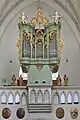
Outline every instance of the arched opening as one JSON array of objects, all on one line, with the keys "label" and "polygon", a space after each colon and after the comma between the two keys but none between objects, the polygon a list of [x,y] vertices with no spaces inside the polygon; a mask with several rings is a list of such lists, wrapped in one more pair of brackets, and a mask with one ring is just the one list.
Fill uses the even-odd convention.
[{"label": "arched opening", "polygon": [[20,104],[20,94],[17,92],[15,96],[15,104]]},{"label": "arched opening", "polygon": [[7,97],[5,92],[4,91],[1,95],[1,104],[7,104]]},{"label": "arched opening", "polygon": [[22,93],[21,99],[21,103],[22,105],[26,105],[27,103],[27,97],[25,93]]},{"label": "arched opening", "polygon": [[62,92],[60,97],[61,103],[62,104],[66,104],[66,101],[65,94],[66,93]]},{"label": "arched opening", "polygon": [[60,102],[59,94],[56,92],[53,97],[53,101],[54,105],[58,105]]},{"label": "arched opening", "polygon": [[49,103],[50,101],[50,95],[48,90],[45,90],[44,93],[44,103]]},{"label": "arched opening", "polygon": [[43,103],[43,94],[41,90],[40,89],[37,93],[37,103]]},{"label": "arched opening", "polygon": [[13,94],[11,92],[8,97],[8,104],[13,104],[14,100],[13,98]]},{"label": "arched opening", "polygon": [[74,94],[74,104],[79,104],[79,95],[76,91]]},{"label": "arched opening", "polygon": [[42,83],[46,83],[45,79],[44,81],[43,79]]},{"label": "arched opening", "polygon": [[34,89],[32,89],[30,93],[30,103],[35,103],[36,101],[36,93]]},{"label": "arched opening", "polygon": [[72,96],[70,92],[69,91],[67,98],[67,104],[72,104]]},{"label": "arched opening", "polygon": [[35,83],[38,83],[38,80],[36,80]]}]

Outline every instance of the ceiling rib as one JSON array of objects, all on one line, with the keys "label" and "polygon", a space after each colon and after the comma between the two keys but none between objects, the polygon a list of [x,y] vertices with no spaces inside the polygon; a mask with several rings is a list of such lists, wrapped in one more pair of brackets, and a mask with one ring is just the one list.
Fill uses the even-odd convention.
[{"label": "ceiling rib", "polygon": [[13,9],[17,7],[20,3],[24,1],[25,0],[20,0],[18,1],[13,5],[12,6],[5,14],[1,19],[0,22],[0,27],[8,15],[12,12]]},{"label": "ceiling rib", "polygon": [[55,0],[56,3],[60,6],[61,6],[61,7],[70,17],[76,26],[79,32],[80,32],[80,27],[78,23],[75,18],[67,8],[65,8],[65,7],[59,0]]},{"label": "ceiling rib", "polygon": [[78,15],[76,10],[71,0],[68,0],[68,2],[73,12],[76,17],[76,19],[78,22],[79,24],[80,22],[80,20],[79,15]]},{"label": "ceiling rib", "polygon": [[0,10],[0,20],[4,12],[10,1],[11,0],[6,0]]}]

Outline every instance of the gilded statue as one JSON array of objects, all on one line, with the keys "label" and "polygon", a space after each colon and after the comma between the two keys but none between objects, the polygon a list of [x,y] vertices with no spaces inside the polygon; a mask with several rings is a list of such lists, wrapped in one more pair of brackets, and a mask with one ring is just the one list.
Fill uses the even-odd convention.
[{"label": "gilded statue", "polygon": [[21,41],[19,39],[17,42],[18,54],[19,61],[20,61],[20,57],[21,49]]},{"label": "gilded statue", "polygon": [[64,45],[64,43],[62,39],[59,40],[58,49],[59,55],[61,55],[61,52]]},{"label": "gilded statue", "polygon": [[36,26],[37,22],[38,24],[42,24],[43,26],[47,25],[49,21],[48,20],[47,18],[43,16],[43,12],[41,8],[38,8],[38,10],[37,17],[32,18],[31,22],[33,26]]},{"label": "gilded statue", "polygon": [[64,78],[64,86],[68,86],[68,78],[65,74],[63,80]]},{"label": "gilded statue", "polygon": [[59,74],[57,78],[56,79],[58,87],[59,86],[61,86],[61,82],[62,82],[60,75]]}]

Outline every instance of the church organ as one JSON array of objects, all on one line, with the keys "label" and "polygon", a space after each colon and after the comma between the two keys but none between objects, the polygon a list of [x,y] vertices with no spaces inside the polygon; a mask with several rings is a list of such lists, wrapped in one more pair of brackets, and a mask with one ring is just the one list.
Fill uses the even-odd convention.
[{"label": "church organ", "polygon": [[[58,65],[60,63],[60,59],[61,45],[63,44],[61,40],[60,41],[60,36],[61,24],[60,24],[58,16],[57,17],[58,22],[54,21],[51,23],[49,23],[49,20],[45,17],[43,15],[42,10],[40,7],[38,10],[37,17],[32,18],[31,22],[27,23],[26,18],[23,13],[21,17],[20,16],[20,21],[18,25],[19,27],[19,37],[20,37],[18,41],[18,51],[20,63],[23,64],[27,65],[30,64],[36,64],[40,63],[43,64],[47,64],[54,65],[54,64]],[[56,17],[55,15],[54,17]]]},{"label": "church organ", "polygon": [[[61,54],[61,50],[63,45],[63,41],[60,38],[61,24],[59,20],[60,18],[60,17],[57,12],[52,18],[54,18],[53,22],[50,23],[48,19],[49,18],[47,18],[43,16],[43,12],[41,8],[38,8],[37,17],[33,17],[31,21],[29,22],[27,22],[24,13],[21,15],[19,25],[18,23],[19,29],[19,39],[17,43],[18,48],[18,52],[20,64],[24,72],[25,70],[28,75],[27,85],[28,89],[28,108],[29,112],[47,112],[51,112],[51,97],[52,79],[52,73],[56,73],[57,72],[59,67]],[[47,103],[45,104],[44,99],[46,98]],[[44,92],[44,98],[43,95],[42,88]],[[37,91],[37,99],[35,96]],[[43,88],[44,85],[44,90]],[[35,106],[36,103],[36,108]],[[39,87],[40,85],[40,89]],[[58,81],[59,83],[59,80]],[[43,105],[40,105],[41,104]],[[37,110],[38,108],[38,111]]]}]

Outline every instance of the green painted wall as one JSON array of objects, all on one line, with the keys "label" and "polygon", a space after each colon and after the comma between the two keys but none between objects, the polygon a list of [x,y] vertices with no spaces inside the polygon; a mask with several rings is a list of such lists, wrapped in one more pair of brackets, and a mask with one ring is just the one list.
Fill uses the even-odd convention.
[{"label": "green painted wall", "polygon": [[28,73],[28,83],[30,84],[34,84],[35,83],[36,85],[35,81],[38,81],[39,85],[40,83],[41,85],[42,81],[46,81],[46,84],[51,84],[52,82],[52,74],[48,65],[44,65],[42,69],[39,71],[36,66],[37,65],[31,65]]}]

